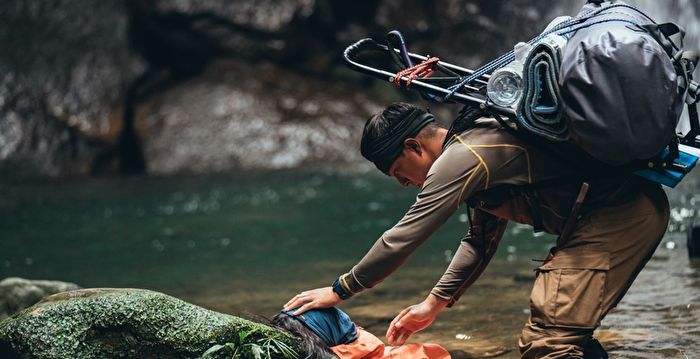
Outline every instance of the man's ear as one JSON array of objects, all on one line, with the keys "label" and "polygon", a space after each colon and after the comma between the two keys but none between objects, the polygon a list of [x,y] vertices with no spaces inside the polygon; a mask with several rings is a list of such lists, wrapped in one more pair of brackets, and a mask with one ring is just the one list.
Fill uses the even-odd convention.
[{"label": "man's ear", "polygon": [[410,150],[415,152],[416,154],[421,155],[423,150],[421,145],[419,141],[417,139],[413,138],[408,138],[404,140],[404,147],[409,149]]}]

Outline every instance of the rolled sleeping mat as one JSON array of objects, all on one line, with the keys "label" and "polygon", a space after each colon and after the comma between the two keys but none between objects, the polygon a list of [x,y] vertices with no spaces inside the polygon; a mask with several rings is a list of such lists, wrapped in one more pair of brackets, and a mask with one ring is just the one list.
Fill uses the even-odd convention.
[{"label": "rolled sleeping mat", "polygon": [[559,72],[561,61],[558,47],[552,43],[545,41],[537,44],[528,55],[523,68],[523,96],[518,107],[518,121],[520,125],[529,131],[553,141],[564,141],[568,139],[568,125],[562,114],[562,104],[559,86]]}]

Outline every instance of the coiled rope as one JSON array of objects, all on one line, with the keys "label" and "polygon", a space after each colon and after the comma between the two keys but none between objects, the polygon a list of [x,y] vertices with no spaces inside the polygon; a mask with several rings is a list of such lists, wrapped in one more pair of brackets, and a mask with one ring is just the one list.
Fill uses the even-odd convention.
[{"label": "coiled rope", "polygon": [[439,61],[439,57],[432,57],[428,56],[428,58],[419,64],[413,66],[400,71],[395,75],[394,80],[394,84],[399,87],[400,87],[402,77],[407,77],[406,84],[406,88],[409,89],[412,81],[418,78],[427,78],[431,76],[435,72],[434,68],[435,64]]}]

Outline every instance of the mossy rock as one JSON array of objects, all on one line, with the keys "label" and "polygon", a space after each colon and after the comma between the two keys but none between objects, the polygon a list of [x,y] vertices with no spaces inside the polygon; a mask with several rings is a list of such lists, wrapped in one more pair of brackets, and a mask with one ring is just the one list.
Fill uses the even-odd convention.
[{"label": "mossy rock", "polygon": [[210,347],[236,341],[240,333],[254,333],[247,337],[246,341],[256,341],[268,338],[274,338],[288,345],[299,352],[299,341],[284,332],[262,324],[205,309],[161,293],[138,289],[85,289],[56,294],[0,322],[0,358],[35,358],[40,359],[61,358],[200,358]]}]

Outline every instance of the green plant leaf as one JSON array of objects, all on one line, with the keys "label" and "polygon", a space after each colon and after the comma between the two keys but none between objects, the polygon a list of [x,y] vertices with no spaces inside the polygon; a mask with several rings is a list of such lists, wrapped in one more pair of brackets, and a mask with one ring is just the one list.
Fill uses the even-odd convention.
[{"label": "green plant leaf", "polygon": [[[261,346],[260,346],[256,344],[250,344],[250,350],[252,355],[253,353],[253,358],[256,359],[262,359],[265,353]],[[268,358],[269,359],[269,355]]]},{"label": "green plant leaf", "polygon": [[272,348],[274,352],[283,354],[284,358],[293,359],[298,359],[299,355],[294,349],[284,342],[280,340],[274,338],[270,338],[268,342],[268,346]]}]

